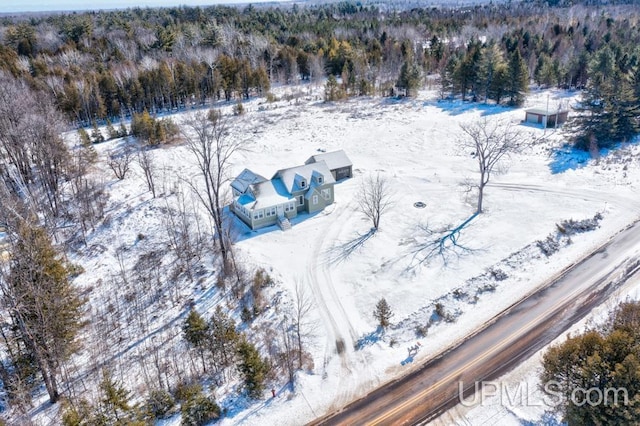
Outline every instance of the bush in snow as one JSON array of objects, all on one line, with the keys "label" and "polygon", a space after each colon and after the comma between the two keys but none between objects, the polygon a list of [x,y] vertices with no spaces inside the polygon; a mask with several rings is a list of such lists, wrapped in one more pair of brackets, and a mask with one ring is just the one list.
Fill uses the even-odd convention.
[{"label": "bush in snow", "polygon": [[508,278],[508,275],[503,270],[499,269],[490,269],[490,274],[495,281],[502,281]]},{"label": "bush in snow", "polygon": [[602,213],[598,213],[592,218],[577,221],[572,219],[566,220],[562,222],[558,225],[556,225],[559,232],[562,234],[570,235],[576,233],[581,233],[590,231],[594,230],[599,227],[599,221],[603,218],[601,214]]},{"label": "bush in snow", "polygon": [[536,243],[537,247],[541,250],[544,255],[548,257],[555,253],[559,250],[560,246],[558,241],[550,234],[545,240],[538,240]]}]

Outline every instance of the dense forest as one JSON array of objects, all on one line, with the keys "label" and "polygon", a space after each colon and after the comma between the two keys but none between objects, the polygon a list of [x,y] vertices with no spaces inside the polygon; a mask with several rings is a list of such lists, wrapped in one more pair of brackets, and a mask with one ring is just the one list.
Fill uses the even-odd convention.
[{"label": "dense forest", "polygon": [[[159,300],[178,305],[178,283],[195,281],[205,253],[224,259],[216,286],[229,290],[228,306],[240,307],[245,324],[260,313],[261,291],[272,282],[265,270],[242,270],[223,231],[221,181],[214,178],[225,162],[202,172],[210,191],[208,209],[216,226],[214,250],[205,252],[209,239],[181,191],[173,191],[177,203],[162,210],[169,249],[148,252],[125,274],[125,251],[118,252],[121,269],[108,278],[120,293],[105,296],[105,308],[88,310],[85,298],[71,281],[83,271],[68,258],[86,245],[87,235],[106,223],[107,189],[105,183],[89,175],[97,156],[92,143],[105,140],[97,125],[106,125],[109,137],[137,136],[137,152],[110,153],[108,165],[121,180],[136,157],[155,199],[157,186],[147,148],[180,137],[175,123],[158,115],[199,107],[211,108],[218,102],[235,104],[240,114],[243,100],[260,95],[272,100],[271,86],[312,84],[324,87],[328,102],[359,96],[413,96],[424,87],[437,90],[439,99],[521,106],[530,87],[555,87],[584,93],[567,133],[579,148],[594,150],[633,138],[639,132],[640,84],[640,8],[632,4],[600,5],[553,2],[514,2],[454,8],[404,8],[343,2],[310,6],[184,7],[8,17],[0,18],[0,228],[13,254],[7,262],[0,260],[1,307],[7,314],[0,327],[2,354],[0,377],[8,404],[26,413],[38,388],[43,385],[52,403],[64,398],[64,424],[146,424],[182,407],[184,424],[200,424],[224,415],[215,401],[204,395],[201,386],[185,378],[207,376],[223,383],[231,371],[240,371],[247,396],[259,395],[269,377],[281,376],[292,382],[296,371],[309,366],[302,328],[309,303],[303,292],[294,296],[297,315],[286,327],[263,331],[270,361],[263,357],[249,337],[220,309],[207,319],[190,309],[182,322],[182,335],[166,337],[170,344],[144,342],[140,363],[147,383],[141,406],[105,366],[95,360],[93,383],[85,384],[82,372],[68,366],[88,323],[103,340],[95,345],[95,358],[122,344],[120,323],[133,323],[144,336]],[[213,109],[187,125],[204,138],[187,142],[197,157],[197,144],[224,144],[223,118]],[[158,265],[163,255],[175,256],[175,274],[163,278]],[[61,136],[69,128],[79,129],[79,147],[69,148]],[[91,406],[78,389],[92,386],[99,390],[98,405]]]},{"label": "dense forest", "polygon": [[[583,89],[592,81],[596,86],[590,103],[599,102],[602,90],[597,74],[615,75],[627,94],[635,96],[640,92],[638,77],[638,10],[631,5],[601,7],[584,5],[565,7],[542,2],[504,4],[489,4],[460,9],[437,8],[386,11],[377,7],[348,3],[303,7],[185,7],[162,9],[135,8],[121,11],[66,14],[43,17],[4,18],[0,23],[0,66],[15,77],[25,79],[33,89],[50,94],[68,119],[77,125],[87,125],[93,121],[116,120],[146,110],[152,113],[173,111],[219,99],[239,99],[267,93],[271,84],[296,84],[307,81],[319,82],[329,75],[341,77],[338,97],[377,94],[412,93],[426,81],[423,76],[435,76],[443,97],[458,96],[466,99],[519,105],[529,83],[540,86]],[[595,137],[628,138],[636,125],[606,134],[597,131]],[[580,136],[583,146],[592,131]],[[601,62],[610,56],[609,65]]]}]

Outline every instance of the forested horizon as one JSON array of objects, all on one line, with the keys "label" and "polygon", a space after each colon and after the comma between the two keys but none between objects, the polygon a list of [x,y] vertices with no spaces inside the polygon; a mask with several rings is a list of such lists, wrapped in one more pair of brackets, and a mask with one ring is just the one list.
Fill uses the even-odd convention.
[{"label": "forested horizon", "polygon": [[[417,8],[401,10],[343,2],[302,7],[260,6],[233,7],[229,6],[151,8],[48,15],[0,19],[0,67],[14,76],[26,80],[33,89],[50,94],[70,122],[85,127],[95,121],[115,120],[148,110],[151,114],[174,111],[219,100],[239,100],[268,93],[272,85],[314,82],[320,85],[330,74],[339,77],[344,96],[375,95],[385,96],[397,94],[398,87],[410,93],[425,83],[424,75],[436,75],[442,97],[455,96],[478,101],[519,104],[528,85],[583,89],[589,80],[589,61],[604,44],[636,61],[640,37],[636,28],[639,14],[635,5],[602,6],[583,4],[569,6],[539,2],[479,5],[461,8]],[[518,81],[519,87],[508,87]]]}]

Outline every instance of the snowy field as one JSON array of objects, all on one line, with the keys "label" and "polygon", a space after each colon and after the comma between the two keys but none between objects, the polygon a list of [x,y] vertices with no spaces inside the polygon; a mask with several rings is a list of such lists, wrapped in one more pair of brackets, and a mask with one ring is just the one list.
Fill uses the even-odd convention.
[{"label": "snowy field", "polygon": [[[295,284],[300,283],[314,299],[312,351],[314,369],[299,373],[293,393],[282,383],[268,384],[279,391],[275,398],[265,391],[264,400],[252,403],[225,398],[227,387],[216,390],[216,397],[229,412],[222,425],[299,425],[338,408],[405,372],[466,336],[502,310],[539,287],[638,217],[640,206],[637,193],[640,182],[638,145],[628,145],[595,161],[573,153],[557,154],[564,142],[561,132],[521,124],[525,110],[458,102],[438,102],[434,92],[424,92],[415,100],[359,99],[341,103],[323,103],[316,94],[304,87],[298,95],[271,104],[257,98],[245,103],[246,115],[232,119],[233,137],[245,139],[247,150],[233,158],[233,173],[248,168],[268,178],[281,168],[299,165],[315,153],[343,148],[354,164],[354,177],[335,185],[335,204],[316,215],[299,215],[286,233],[274,226],[255,232],[239,223],[236,246],[243,263],[264,268],[278,281],[271,291],[270,321],[276,322],[289,311]],[[106,291],[95,285],[97,277],[107,277],[119,268],[115,247],[128,246],[130,260],[144,246],[160,240],[164,230],[157,213],[166,204],[162,197],[152,200],[137,164],[124,181],[117,181],[103,163],[95,173],[109,183],[111,226],[103,226],[89,236],[89,246],[99,251],[72,259],[86,269],[76,282],[96,294]],[[462,136],[459,124],[487,118],[512,123],[536,144],[508,158],[485,192],[484,211],[461,232],[460,243],[469,249],[449,258],[446,266],[439,257],[422,263],[418,245],[427,239],[423,229],[459,225],[475,211],[475,196],[466,183],[477,180],[476,159],[456,143]],[[378,174],[390,181],[394,204],[381,220],[379,231],[352,253],[345,253],[346,245],[370,231],[371,224],[357,210],[356,194],[364,177]],[[195,176],[197,172],[191,154],[181,145],[154,150],[155,160],[162,165],[161,193],[168,194],[179,182],[176,176]],[[501,416],[500,424],[538,421],[544,412],[493,407],[456,410],[444,424],[495,424],[490,416]],[[598,229],[562,240],[560,250],[547,258],[535,243],[557,233],[555,225],[564,220],[590,218],[599,212],[603,217]],[[190,298],[201,313],[210,314],[222,299],[215,289],[213,274],[201,279]],[[184,304],[167,302],[166,311],[156,313],[146,327],[176,328],[181,325]],[[385,297],[393,310],[392,327],[382,336],[371,313],[380,297]],[[525,107],[565,104],[576,94],[548,91],[531,94]],[[534,380],[539,357],[510,374],[508,380]],[[110,141],[96,146],[102,158],[121,141]],[[437,321],[434,311],[437,302],[445,309],[450,321]],[[407,349],[420,341],[421,349],[410,358]],[[179,425],[178,416],[162,424]],[[338,353],[337,342],[342,342],[344,349]],[[415,333],[420,326],[427,336]],[[426,208],[413,207],[420,200]],[[284,98],[284,88],[275,94]]]}]

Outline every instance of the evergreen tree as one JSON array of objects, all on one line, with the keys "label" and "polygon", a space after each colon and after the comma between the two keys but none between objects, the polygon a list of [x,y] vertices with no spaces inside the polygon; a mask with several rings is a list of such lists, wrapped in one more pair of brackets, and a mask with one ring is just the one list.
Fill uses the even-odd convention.
[{"label": "evergreen tree", "polygon": [[504,90],[504,86],[506,82],[506,72],[507,66],[502,53],[497,44],[492,43],[485,49],[480,66],[480,82],[478,90],[484,100],[493,99],[499,104]]},{"label": "evergreen tree", "polygon": [[[562,397],[557,408],[563,415],[564,421],[571,425],[620,425],[635,424],[640,416],[640,340],[640,303],[634,301],[623,303],[613,312],[607,325],[569,338],[564,342],[549,349],[543,357],[543,372],[541,376],[542,383],[550,385],[549,391],[561,393]],[[587,397],[593,397],[589,401],[595,400],[598,393],[606,399],[597,404],[587,403]]]},{"label": "evergreen tree", "polygon": [[590,77],[580,103],[575,108],[576,115],[566,128],[577,148],[596,152],[601,148],[610,146],[617,142],[628,140],[638,133],[639,129],[638,116],[638,103],[633,89],[631,70],[622,70],[617,62],[615,54],[610,46],[606,45],[595,53],[589,64],[589,73]]},{"label": "evergreen tree", "polygon": [[210,337],[211,341],[210,345],[217,365],[224,367],[231,365],[240,337],[237,331],[235,322],[228,315],[223,312],[221,307],[217,306],[215,311],[209,323]]},{"label": "evergreen tree", "polygon": [[475,39],[469,42],[465,55],[458,65],[455,72],[454,76],[457,81],[463,100],[465,99],[468,92],[473,96],[473,100],[476,101],[481,84],[481,68],[483,57],[481,43]]},{"label": "evergreen tree", "polygon": [[374,318],[378,321],[379,326],[383,329],[387,328],[390,324],[390,318],[394,315],[388,303],[385,298],[381,298],[377,303],[373,313]]},{"label": "evergreen tree", "polygon": [[336,79],[334,75],[329,75],[329,76],[325,85],[325,101],[329,102],[332,101],[340,100],[344,98],[344,93],[338,84]]},{"label": "evergreen tree", "polygon": [[197,393],[190,395],[188,399],[181,405],[181,415],[182,413],[181,425],[188,426],[203,426],[220,417],[220,408],[216,402],[211,398],[204,395],[200,388]]},{"label": "evergreen tree", "polygon": [[528,90],[528,69],[520,53],[519,49],[516,48],[510,57],[508,67],[508,77],[505,95],[509,100],[509,105],[514,106],[520,106],[524,102],[525,96]]},{"label": "evergreen tree", "polygon": [[114,139],[119,137],[119,133],[115,128],[110,120],[107,118],[106,122],[107,126],[106,126],[108,138],[110,139]]},{"label": "evergreen tree", "polygon": [[98,127],[97,123],[94,119],[92,122],[92,130],[91,137],[93,141],[93,143],[99,143],[104,141],[105,139],[100,130]]},{"label": "evergreen tree", "polygon": [[411,97],[416,96],[421,84],[421,74],[420,69],[410,56],[404,63],[401,68],[400,74],[396,85],[399,88],[405,90],[406,96]]},{"label": "evergreen tree", "polygon": [[205,319],[194,309],[191,310],[184,323],[182,328],[185,340],[197,351],[201,358],[203,371],[206,372],[205,353],[209,340],[209,327]]},{"label": "evergreen tree", "polygon": [[103,377],[100,384],[100,388],[102,395],[100,402],[102,409],[102,413],[105,418],[110,420],[109,423],[118,422],[123,419],[129,418],[131,415],[132,408],[129,403],[131,396],[129,391],[120,384],[115,381],[109,371],[104,369],[102,373]]},{"label": "evergreen tree", "polygon": [[239,358],[238,368],[243,377],[245,387],[250,397],[257,398],[261,396],[264,389],[264,384],[269,368],[267,361],[261,357],[259,352],[254,345],[243,338],[240,342],[237,350]]},{"label": "evergreen tree", "polygon": [[118,133],[118,137],[125,137],[129,134],[128,133],[125,123],[124,125],[124,121],[121,121],[120,124]]},{"label": "evergreen tree", "polygon": [[11,250],[12,255],[9,265],[8,277],[0,277],[5,308],[10,312],[10,319],[27,351],[33,359],[42,376],[51,401],[55,403],[59,399],[58,381],[61,365],[78,347],[76,337],[83,324],[83,301],[77,290],[68,280],[68,273],[64,263],[59,257],[44,229],[32,224],[23,222],[18,227]]},{"label": "evergreen tree", "polygon": [[457,82],[455,74],[458,66],[458,57],[455,55],[451,55],[448,59],[445,66],[442,69],[440,75],[440,93],[442,100],[450,96],[453,97],[457,94]]}]

